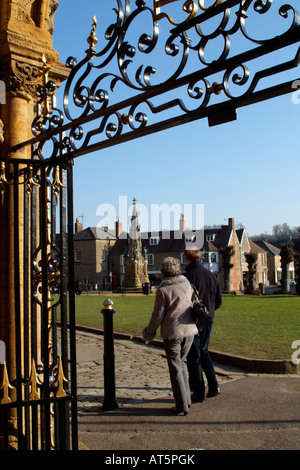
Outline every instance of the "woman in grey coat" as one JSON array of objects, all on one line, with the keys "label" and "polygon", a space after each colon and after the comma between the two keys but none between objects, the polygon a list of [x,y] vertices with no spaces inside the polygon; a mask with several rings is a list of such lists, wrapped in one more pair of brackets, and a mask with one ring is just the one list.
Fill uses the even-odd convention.
[{"label": "woman in grey coat", "polygon": [[161,333],[164,343],[169,370],[171,383],[176,406],[172,411],[179,415],[187,415],[191,402],[191,397],[188,376],[185,361],[194,338],[198,331],[196,326],[191,317],[191,309],[192,289],[189,282],[181,273],[179,260],[171,257],[167,257],[162,261],[161,270],[164,279],[161,283],[156,292],[156,297],[153,312],[148,326],[143,329],[143,336],[146,341],[151,341],[155,337],[158,327],[161,326]]}]

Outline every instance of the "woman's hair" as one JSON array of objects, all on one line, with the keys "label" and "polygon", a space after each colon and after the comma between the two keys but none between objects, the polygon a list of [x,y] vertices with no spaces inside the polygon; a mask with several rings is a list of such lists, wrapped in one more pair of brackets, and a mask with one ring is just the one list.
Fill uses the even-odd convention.
[{"label": "woman's hair", "polygon": [[181,274],[180,263],[179,259],[178,259],[171,257],[167,257],[163,259],[161,266],[161,271],[164,278],[179,276]]}]

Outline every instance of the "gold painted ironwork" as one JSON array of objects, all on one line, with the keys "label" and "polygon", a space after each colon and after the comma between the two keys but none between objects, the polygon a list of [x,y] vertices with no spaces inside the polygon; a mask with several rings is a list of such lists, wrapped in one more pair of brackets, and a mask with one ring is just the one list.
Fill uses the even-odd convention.
[{"label": "gold painted ironwork", "polygon": [[205,5],[205,0],[199,0],[199,6],[201,10],[206,11],[207,11],[217,6],[222,3],[223,3],[223,0],[216,0],[213,5],[210,6],[206,8]]},{"label": "gold painted ironwork", "polygon": [[30,380],[25,384],[31,386],[31,390],[29,394],[29,399],[30,401],[39,400],[40,396],[38,392],[38,386],[42,385],[41,384],[36,371],[35,363],[34,359],[32,359],[32,363]]},{"label": "gold painted ironwork", "polygon": [[0,143],[3,143],[5,139],[4,138],[4,125],[2,120],[0,118]]},{"label": "gold painted ironwork", "polygon": [[210,86],[207,90],[207,93],[211,94],[220,95],[224,89],[223,84],[219,84],[218,82],[214,82],[211,87]]},{"label": "gold painted ironwork", "polygon": [[33,188],[34,186],[38,186],[40,184],[35,181],[34,182],[33,169],[32,165],[29,165],[28,168],[28,176],[26,180],[25,181],[26,186],[26,190],[28,194],[32,194]]},{"label": "gold painted ironwork", "polygon": [[1,394],[0,399],[0,405],[5,404],[11,403],[11,399],[9,396],[9,389],[13,389],[16,387],[14,387],[10,384],[7,369],[6,363],[5,362],[2,366],[2,378],[0,386],[0,390]]},{"label": "gold painted ironwork", "polygon": [[92,57],[95,55],[96,51],[95,47],[98,42],[98,38],[96,36],[97,18],[96,16],[93,16],[93,20],[92,29],[90,35],[87,39],[87,41],[90,46],[89,53],[90,51],[90,56]]},{"label": "gold painted ironwork", "polygon": [[8,184],[5,173],[5,162],[1,161],[3,162],[0,162],[0,187],[1,201],[2,206],[4,202],[5,187],[5,184]]},{"label": "gold painted ironwork", "polygon": [[[205,7],[205,0],[198,0],[198,5],[196,1],[192,0],[186,0],[183,5],[182,8],[183,11],[189,15],[182,23],[186,22],[194,18],[198,11],[198,7],[203,11],[207,11],[221,4],[224,0],[216,0],[210,7]],[[172,16],[166,13],[162,13],[160,9],[164,6],[172,3],[180,1],[181,0],[153,0],[154,4],[153,10],[154,12],[154,21],[158,21],[163,18],[167,18],[171,24],[177,26],[181,23],[176,23],[172,17]]]},{"label": "gold painted ironwork", "polygon": [[128,114],[124,113],[121,117],[121,120],[124,125],[128,125],[129,123],[129,118]]},{"label": "gold painted ironwork", "polygon": [[58,359],[58,369],[56,381],[54,383],[57,387],[55,393],[55,397],[57,398],[66,396],[66,394],[63,385],[67,381],[64,375],[63,369],[61,356],[59,356]]},{"label": "gold painted ironwork", "polygon": [[[153,7],[154,15],[154,20],[157,21],[163,18],[167,18],[171,24],[175,25],[175,26],[179,25],[174,20],[171,15],[170,15],[166,13],[161,13],[160,9],[161,7],[171,3],[177,2],[179,0],[154,0],[154,9]],[[183,11],[189,15],[185,20],[184,22],[189,20],[195,17],[197,13],[198,9],[196,2],[191,0],[187,0],[182,7]]]},{"label": "gold painted ironwork", "polygon": [[[35,401],[40,399],[40,395],[38,389],[40,387],[43,385],[38,376],[34,359],[32,357],[31,370],[29,381],[22,384],[24,388],[26,386],[30,386],[29,399],[31,401]],[[8,374],[6,363],[0,365],[2,369],[0,388],[0,405],[7,404],[11,403],[11,399],[9,395],[9,390],[16,389],[10,383],[9,379]],[[66,393],[64,389],[64,383],[67,383],[67,380],[64,375],[61,356],[58,356],[58,366],[56,378],[53,383],[54,387],[53,392],[56,398],[65,397]]]},{"label": "gold painted ironwork", "polygon": [[53,182],[48,186],[54,188],[54,193],[56,198],[56,202],[57,202],[59,193],[60,193],[60,188],[66,188],[67,186],[62,183],[60,177],[60,167],[58,166],[56,166],[53,171],[54,173]]}]

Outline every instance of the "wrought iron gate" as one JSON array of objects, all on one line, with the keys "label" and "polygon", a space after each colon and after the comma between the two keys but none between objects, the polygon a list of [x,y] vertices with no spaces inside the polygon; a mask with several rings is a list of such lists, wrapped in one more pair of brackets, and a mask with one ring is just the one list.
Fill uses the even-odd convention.
[{"label": "wrought iron gate", "polygon": [[2,365],[1,400],[0,412],[2,420],[5,424],[2,431],[3,439],[3,448],[34,449],[77,449],[76,372],[73,256],[73,190],[72,181],[73,163],[69,162],[59,166],[44,160],[23,160],[1,159],[0,186],[2,204],[13,204],[14,219],[13,224],[14,255],[13,266],[15,291],[15,314],[14,321],[16,350],[14,358],[8,358],[16,364],[16,377],[10,378],[5,364]]},{"label": "wrought iron gate", "polygon": [[[77,448],[75,318],[73,260],[73,203],[72,162],[75,157],[198,119],[207,118],[211,126],[235,119],[237,108],[294,91],[293,83],[298,79],[297,75],[285,78],[285,73],[298,70],[300,55],[300,35],[299,16],[291,0],[289,5],[280,0],[186,0],[110,0],[114,18],[101,37],[102,43],[97,53],[97,18],[94,16],[87,54],[79,63],[73,56],[66,62],[71,71],[64,90],[64,112],[57,109],[51,100],[56,86],[49,80],[44,88],[38,88],[41,109],[33,123],[33,138],[14,147],[13,152],[30,145],[32,149],[32,160],[18,160],[1,157],[0,182],[1,196],[14,206],[14,284],[21,287],[15,291],[16,378],[10,379],[4,366],[0,386],[2,394],[0,410],[5,418],[4,447],[9,445],[9,415],[11,410],[16,412],[18,448]],[[247,29],[251,18],[268,19],[271,13],[278,16],[283,25],[279,33],[275,31],[270,37],[258,38]],[[147,61],[160,46],[160,66],[169,60],[166,73],[159,75],[157,66],[141,64],[140,58]],[[168,10],[169,6],[182,8],[183,19],[176,21]],[[280,50],[286,51],[280,64],[276,58],[267,65],[267,59]],[[146,33],[136,33],[135,24],[140,20]],[[207,54],[207,48],[220,40],[212,55]],[[57,329],[59,307],[61,328]],[[163,47],[160,40],[164,33]]]}]

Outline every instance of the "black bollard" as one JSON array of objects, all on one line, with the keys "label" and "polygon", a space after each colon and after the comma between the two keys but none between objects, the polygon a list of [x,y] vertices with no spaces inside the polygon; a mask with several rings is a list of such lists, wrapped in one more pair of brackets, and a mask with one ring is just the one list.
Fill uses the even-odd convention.
[{"label": "black bollard", "polygon": [[110,299],[106,299],[103,303],[105,308],[100,311],[103,313],[104,321],[104,389],[104,399],[102,407],[102,411],[107,411],[112,410],[118,408],[118,405],[115,394],[115,375],[114,352],[113,324],[113,315],[115,311],[112,307],[113,303]]}]

